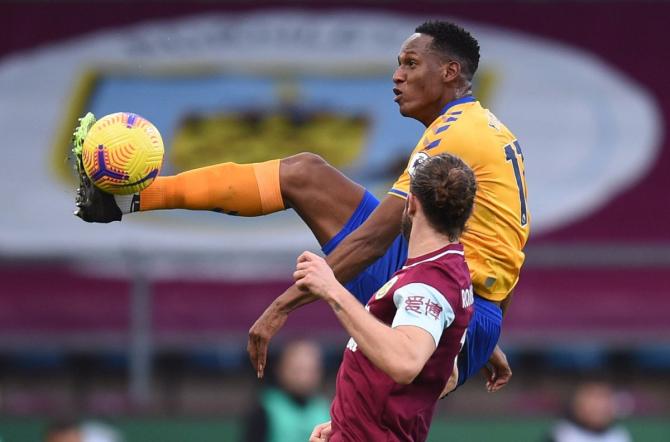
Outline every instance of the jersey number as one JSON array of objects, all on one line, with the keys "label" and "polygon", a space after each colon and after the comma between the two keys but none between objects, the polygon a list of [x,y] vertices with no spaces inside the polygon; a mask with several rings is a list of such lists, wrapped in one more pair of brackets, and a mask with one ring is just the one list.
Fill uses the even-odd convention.
[{"label": "jersey number", "polygon": [[520,218],[522,227],[526,226],[527,222],[527,210],[526,205],[525,192],[517,155],[523,160],[523,155],[518,141],[514,141],[513,145],[506,145],[504,148],[506,157],[506,161],[511,161],[515,176],[520,200],[521,214]]}]

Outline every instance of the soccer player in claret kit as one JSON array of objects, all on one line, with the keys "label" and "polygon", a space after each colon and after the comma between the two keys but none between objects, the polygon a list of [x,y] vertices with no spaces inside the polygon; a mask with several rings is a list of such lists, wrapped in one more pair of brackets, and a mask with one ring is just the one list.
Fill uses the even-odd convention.
[{"label": "soccer player in claret kit", "polygon": [[335,398],[331,407],[331,422],[315,427],[311,441],[426,441],[436,403],[447,382],[463,342],[473,309],[474,297],[469,271],[465,261],[463,248],[458,239],[471,212],[476,188],[474,174],[459,158],[448,154],[442,154],[425,160],[414,169],[403,219],[403,236],[409,239],[408,258],[400,270],[370,298],[365,308],[336,280],[331,269],[323,259],[307,251],[299,257],[294,277],[299,288],[327,301],[346,330],[351,334],[337,378]]},{"label": "soccer player in claret kit", "polygon": [[[473,212],[466,231],[461,237],[475,292],[474,314],[449,390],[484,368],[488,367],[487,386],[492,392],[508,382],[512,372],[497,344],[502,324],[502,313],[508,304],[524,259],[523,248],[529,235],[530,215],[526,203],[525,169],[520,146],[513,134],[472,96],[471,84],[479,62],[479,43],[466,31],[452,22],[425,22],[402,44],[398,57],[398,66],[393,76],[395,100],[402,115],[419,121],[427,127],[409,159],[407,168],[381,202],[315,154],[303,153],[279,160],[250,164],[223,163],[170,176],[159,177],[146,189],[135,195],[110,195],[96,189],[84,175],[77,193],[77,215],[88,222],[107,222],[120,220],[125,213],[164,209],[212,210],[244,216],[259,216],[291,207],[301,217],[319,242],[336,277],[364,304],[403,264],[407,256],[407,244],[400,234],[402,215],[409,190],[409,172],[419,160],[447,152],[460,157],[474,172],[478,185]],[[269,341],[282,327],[291,311],[318,298],[299,290],[295,284],[273,302],[249,330],[248,352],[259,376],[263,375]],[[78,137],[86,135],[80,129]]]}]

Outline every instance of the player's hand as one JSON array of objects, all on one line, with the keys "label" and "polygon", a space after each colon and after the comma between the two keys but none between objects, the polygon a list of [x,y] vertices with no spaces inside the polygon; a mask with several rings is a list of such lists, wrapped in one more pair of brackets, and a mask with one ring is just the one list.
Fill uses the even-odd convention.
[{"label": "player's hand", "polygon": [[329,440],[332,430],[331,421],[329,421],[324,423],[316,425],[310,436],[309,442],[326,442]]},{"label": "player's hand", "polygon": [[311,293],[321,298],[326,298],[329,293],[332,293],[333,289],[340,285],[334,275],[332,270],[325,260],[319,256],[306,250],[298,257],[297,262],[296,269],[293,275],[296,285],[300,290]]},{"label": "player's hand", "polygon": [[255,370],[259,379],[263,377],[267,359],[268,344],[271,339],[285,323],[288,315],[276,308],[274,304],[271,304],[256,321],[252,326],[249,331],[247,350],[250,358],[251,363]]},{"label": "player's hand", "polygon": [[486,379],[486,387],[489,392],[496,392],[505,386],[510,380],[513,375],[506,356],[497,344],[486,366],[481,370]]}]

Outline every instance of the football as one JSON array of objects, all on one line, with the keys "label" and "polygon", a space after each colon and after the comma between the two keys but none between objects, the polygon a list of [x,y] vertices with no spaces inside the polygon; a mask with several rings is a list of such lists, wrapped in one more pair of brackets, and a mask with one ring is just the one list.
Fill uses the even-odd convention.
[{"label": "football", "polygon": [[117,194],[130,194],[138,192],[149,186],[160,172],[164,154],[164,146],[160,133],[152,123],[137,114],[125,112],[121,112],[107,115],[98,120],[90,129],[83,143],[82,156],[82,163],[86,174],[97,187],[106,192]]}]

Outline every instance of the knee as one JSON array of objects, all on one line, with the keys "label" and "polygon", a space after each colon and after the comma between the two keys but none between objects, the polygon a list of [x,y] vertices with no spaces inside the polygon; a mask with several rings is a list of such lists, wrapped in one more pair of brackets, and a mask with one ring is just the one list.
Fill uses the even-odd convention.
[{"label": "knee", "polygon": [[289,194],[295,190],[304,191],[314,185],[317,185],[322,182],[327,172],[331,167],[323,158],[316,154],[304,152],[282,159],[280,163],[280,182],[283,193]]}]

